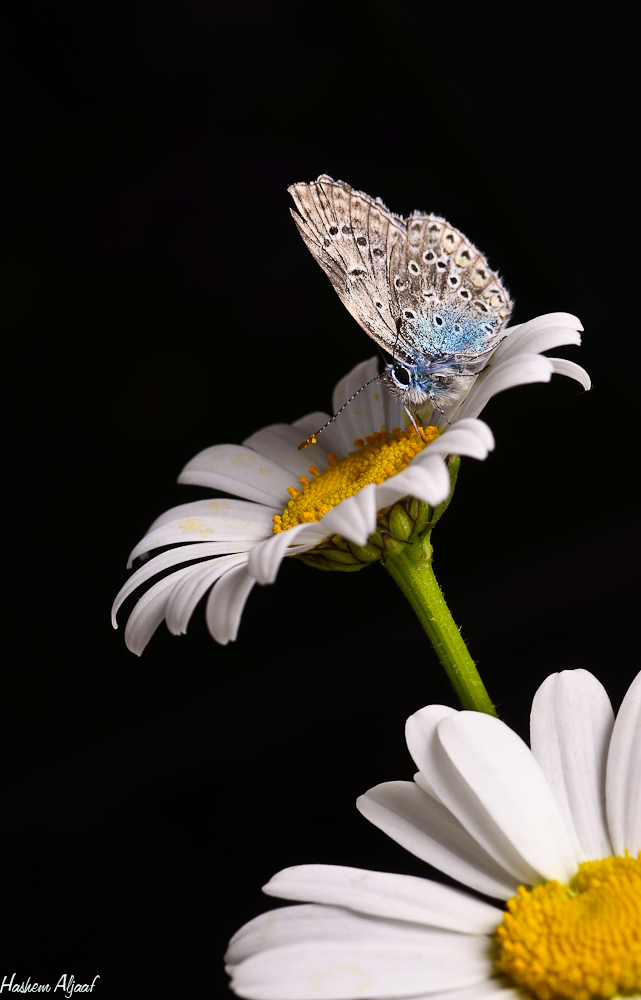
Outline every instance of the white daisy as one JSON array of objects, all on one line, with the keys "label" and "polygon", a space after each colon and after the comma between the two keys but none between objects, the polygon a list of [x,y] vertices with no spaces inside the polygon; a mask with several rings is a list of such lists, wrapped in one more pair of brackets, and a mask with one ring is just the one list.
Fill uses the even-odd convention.
[{"label": "white daisy", "polygon": [[361,813],[409,851],[479,893],[508,902],[506,911],[459,890],[416,877],[324,865],[299,866],[281,871],[263,888],[267,894],[306,903],[265,913],[242,927],[231,940],[226,960],[236,994],[254,1000],[322,1000],[326,998],[429,998],[433,1000],[479,1000],[534,997],[538,1000],[578,1000],[641,995],[641,672],[631,685],[615,721],[605,689],[588,671],[576,670],[550,675],[535,694],[531,717],[531,750],[503,723],[488,715],[430,705],[409,718],[406,730],[407,745],[419,770],[413,782],[395,781],[375,786],[357,801]]},{"label": "white daisy", "polygon": [[[486,368],[474,381],[464,399],[446,412],[449,426],[437,412],[424,442],[413,430],[392,433],[405,423],[400,403],[374,384],[365,389],[316,442],[301,452],[298,445],[330,418],[324,413],[312,413],[291,425],[279,424],[261,429],[241,444],[208,447],[188,463],[178,482],[209,487],[244,499],[204,499],[172,508],[158,518],[130,555],[129,564],[160,547],[176,546],[146,562],[130,578],[116,598],[112,613],[114,627],[119,606],[135,589],[170,568],[188,563],[154,584],[135,605],[125,629],[125,642],[133,652],[140,654],[163,618],[172,634],[184,633],[198,601],[210,590],[206,611],[207,626],[215,639],[223,644],[236,638],[244,605],[254,583],[273,583],[283,557],[306,555],[329,568],[357,569],[379,558],[382,550],[369,540],[377,526],[377,513],[410,496],[434,508],[449,496],[450,478],[446,459],[454,454],[484,459],[495,444],[488,426],[476,418],[491,396],[509,387],[530,382],[549,381],[554,371],[577,379],[586,390],[591,384],[586,372],[573,362],[542,356],[539,352],[565,344],[580,344],[580,321],[565,313],[556,312],[511,329]],[[336,387],[333,399],[334,411],[378,371],[376,358],[356,366]]]}]

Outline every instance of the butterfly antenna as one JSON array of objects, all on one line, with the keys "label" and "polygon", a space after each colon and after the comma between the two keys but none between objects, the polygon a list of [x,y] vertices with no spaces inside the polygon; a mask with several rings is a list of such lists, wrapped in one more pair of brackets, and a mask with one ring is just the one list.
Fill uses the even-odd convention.
[{"label": "butterfly antenna", "polygon": [[371,384],[381,379],[383,375],[378,375],[371,379],[358,389],[337,411],[326,424],[325,424],[318,430],[312,434],[298,446],[298,450],[302,450],[311,444],[316,443],[317,438],[338,416],[357,395],[365,388]]}]

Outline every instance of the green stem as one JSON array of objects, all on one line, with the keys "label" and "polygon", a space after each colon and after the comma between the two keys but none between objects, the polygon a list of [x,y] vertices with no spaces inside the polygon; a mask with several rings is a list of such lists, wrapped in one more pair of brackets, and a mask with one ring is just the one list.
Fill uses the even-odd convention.
[{"label": "green stem", "polygon": [[496,711],[446,603],[433,571],[431,558],[432,548],[428,536],[421,540],[405,545],[398,554],[388,556],[383,564],[401,589],[415,612],[434,648],[463,708],[474,710],[497,716]]}]

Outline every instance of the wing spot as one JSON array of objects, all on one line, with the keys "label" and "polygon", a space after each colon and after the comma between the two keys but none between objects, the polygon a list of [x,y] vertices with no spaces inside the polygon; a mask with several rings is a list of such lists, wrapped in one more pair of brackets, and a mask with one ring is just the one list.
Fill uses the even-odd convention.
[{"label": "wing spot", "polygon": [[426,251],[423,255],[423,260],[426,262],[430,262],[434,260],[435,259],[435,255],[433,251],[429,250],[430,251]]},{"label": "wing spot", "polygon": [[404,316],[408,319],[412,320],[415,319],[415,315],[412,311],[408,310],[404,311]]},{"label": "wing spot", "polygon": [[436,323],[440,326],[441,325],[443,324],[443,319],[440,315],[436,315],[435,318]]},{"label": "wing spot", "polygon": [[413,261],[409,263],[409,269],[412,274],[416,275],[420,275],[420,269],[417,264]]},{"label": "wing spot", "polygon": [[338,228],[339,227],[333,226],[329,228],[329,234],[334,235],[338,234]]},{"label": "wing spot", "polygon": [[367,272],[364,270],[356,268],[353,269],[349,271],[350,275],[355,276],[365,276]]},{"label": "wing spot", "polygon": [[440,269],[445,269],[446,267],[446,262],[442,261],[438,261],[437,266]]},{"label": "wing spot", "polygon": [[378,309],[382,309],[383,308],[383,304],[380,302],[375,302],[376,306]]},{"label": "wing spot", "polygon": [[343,234],[347,235],[351,235],[352,233],[352,227],[351,227],[347,225],[343,225],[342,230]]},{"label": "wing spot", "polygon": [[454,275],[449,278],[450,283],[454,286],[458,284],[459,279],[455,276]]},{"label": "wing spot", "polygon": [[401,278],[397,276],[394,280],[394,284],[397,289],[402,290],[405,288],[405,284],[401,279]]},{"label": "wing spot", "polygon": [[356,242],[361,246],[366,246],[367,242],[366,238],[362,236],[357,238]]},{"label": "wing spot", "polygon": [[379,257],[383,256],[384,252],[381,248],[376,248],[372,251],[374,256]]}]

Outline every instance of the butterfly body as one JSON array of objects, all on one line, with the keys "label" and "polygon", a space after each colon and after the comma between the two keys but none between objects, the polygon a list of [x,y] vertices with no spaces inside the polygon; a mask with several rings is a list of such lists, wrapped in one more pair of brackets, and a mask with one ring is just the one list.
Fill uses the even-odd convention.
[{"label": "butterfly body", "polygon": [[411,414],[423,414],[435,408],[442,410],[461,399],[502,339],[513,306],[503,284],[471,242],[439,216],[415,214],[406,219],[393,215],[383,203],[323,174],[315,182],[296,184],[289,188],[299,211],[291,213],[309,250],[328,275],[336,291],[348,310],[390,359],[381,379],[390,391],[400,397]]}]

